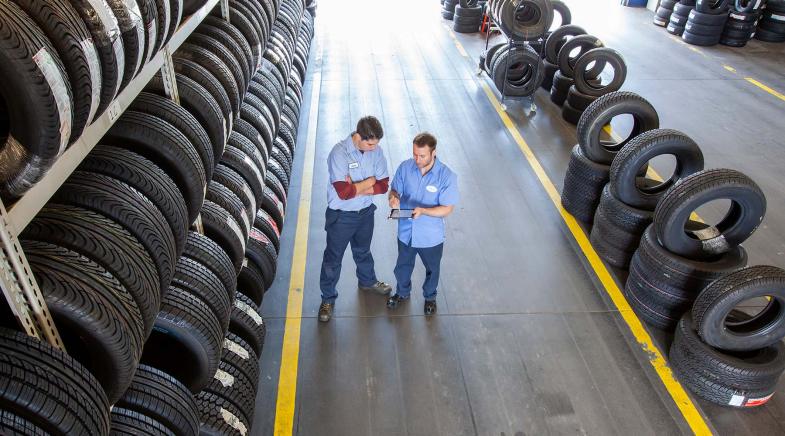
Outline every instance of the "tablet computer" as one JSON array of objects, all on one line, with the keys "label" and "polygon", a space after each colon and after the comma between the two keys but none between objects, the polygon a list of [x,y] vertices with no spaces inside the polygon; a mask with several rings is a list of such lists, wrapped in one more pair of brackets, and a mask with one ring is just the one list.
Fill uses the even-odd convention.
[{"label": "tablet computer", "polygon": [[412,219],[413,209],[391,209],[388,219]]}]

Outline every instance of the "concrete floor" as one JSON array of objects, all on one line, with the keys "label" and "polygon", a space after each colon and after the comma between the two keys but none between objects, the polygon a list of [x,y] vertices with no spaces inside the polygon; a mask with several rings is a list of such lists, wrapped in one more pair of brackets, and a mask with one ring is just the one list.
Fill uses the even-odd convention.
[{"label": "concrete floor", "polygon": [[[544,190],[478,84],[474,65],[485,44],[481,34],[457,35],[471,59],[460,56],[434,0],[401,3],[372,0],[335,0],[320,2],[301,121],[298,152],[283,237],[278,277],[262,304],[268,327],[253,434],[270,435],[274,426],[280,360],[309,111],[314,72],[321,72],[315,156],[294,432],[300,435],[368,435],[673,434],[690,433],[689,427],[596,279]],[[743,80],[749,76],[783,93],[785,87],[782,62],[785,46],[754,42],[744,49],[715,48],[692,50],[651,24],[651,11],[619,7],[615,0],[596,0],[591,2],[569,1],[574,20],[624,55],[630,71],[624,89],[640,93],[658,108],[662,126],[685,131],[703,147],[708,167],[731,167],[747,173],[759,183],[769,198],[769,212],[762,228],[746,243],[751,263],[781,265],[785,249],[785,182],[780,176],[783,153],[781,129],[785,102]],[[427,129],[439,138],[439,157],[459,175],[462,202],[449,220],[437,317],[423,318],[421,293],[415,292],[409,306],[389,313],[382,297],[357,294],[352,257],[346,253],[335,318],[327,325],[317,323],[319,269],[325,242],[323,227],[327,184],[326,157],[333,144],[349,135],[358,117],[375,114],[385,126],[384,148],[392,171],[410,155],[413,135]],[[537,92],[537,114],[528,114],[522,103],[510,103],[508,112],[550,177],[560,190],[571,147],[576,141],[574,127],[564,122],[544,91]],[[721,434],[782,434],[785,430],[785,384],[767,406],[749,411],[730,410],[695,400],[714,432]],[[396,253],[395,226],[384,218],[389,207],[379,198],[373,247],[379,279],[391,282]],[[413,277],[416,291],[425,274],[419,264]],[[667,351],[668,336],[651,331]]]}]

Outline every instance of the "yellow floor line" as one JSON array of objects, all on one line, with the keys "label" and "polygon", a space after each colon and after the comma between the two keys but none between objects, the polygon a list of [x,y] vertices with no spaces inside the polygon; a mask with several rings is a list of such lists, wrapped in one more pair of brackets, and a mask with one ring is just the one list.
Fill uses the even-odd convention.
[{"label": "yellow floor line", "polygon": [[728,71],[734,73],[738,72],[737,71],[736,69],[732,67],[727,65],[723,65],[723,69],[724,68]]},{"label": "yellow floor line", "polygon": [[785,95],[784,95],[756,80],[752,78],[748,77],[744,79],[754,85],[774,96],[784,101],[785,101]]},{"label": "yellow floor line", "polygon": [[562,207],[559,192],[511,119],[505,112],[493,91],[484,80],[478,80],[480,85],[508,131],[515,141],[567,226],[609,296],[642,349],[647,353],[649,361],[693,432],[698,435],[710,435],[711,431],[700,413],[682,386],[675,378],[661,352],[629,305],[621,290],[608,270],[597,254],[584,231],[573,216]]},{"label": "yellow floor line", "polygon": [[316,132],[318,120],[321,72],[317,70],[312,77],[312,89],[308,122],[302,180],[292,263],[283,342],[282,347],[274,432],[276,436],[292,435],[293,431],[297,384],[303,297],[309,230],[315,152]]}]

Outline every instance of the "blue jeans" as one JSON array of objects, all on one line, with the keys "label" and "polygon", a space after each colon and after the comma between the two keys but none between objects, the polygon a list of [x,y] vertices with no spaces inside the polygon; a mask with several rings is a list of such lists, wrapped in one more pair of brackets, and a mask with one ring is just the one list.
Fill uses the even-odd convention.
[{"label": "blue jeans", "polygon": [[403,298],[409,298],[412,286],[411,281],[411,276],[414,268],[416,256],[419,255],[422,262],[426,270],[426,275],[423,287],[423,294],[426,301],[434,301],[436,298],[440,272],[440,264],[443,252],[443,243],[433,247],[423,248],[414,248],[398,240],[398,256],[394,272],[397,282],[396,293]]},{"label": "blue jeans", "polygon": [[374,260],[370,249],[374,226],[374,213],[376,206],[372,205],[356,212],[327,209],[325,228],[327,235],[327,244],[324,253],[320,277],[320,285],[322,296],[322,302],[333,304],[338,296],[336,286],[340,276],[343,256],[347,246],[351,243],[351,248],[356,267],[356,272],[359,286],[373,286],[377,281],[374,269]]}]

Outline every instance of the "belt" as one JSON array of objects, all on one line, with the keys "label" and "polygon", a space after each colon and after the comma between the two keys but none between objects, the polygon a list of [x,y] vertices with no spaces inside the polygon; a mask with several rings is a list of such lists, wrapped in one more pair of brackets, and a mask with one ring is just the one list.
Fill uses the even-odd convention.
[{"label": "belt", "polygon": [[327,208],[329,209],[336,212],[350,214],[362,214],[367,212],[371,210],[374,206],[374,204],[371,204],[371,205],[365,208],[355,211],[348,211],[344,210]]}]

